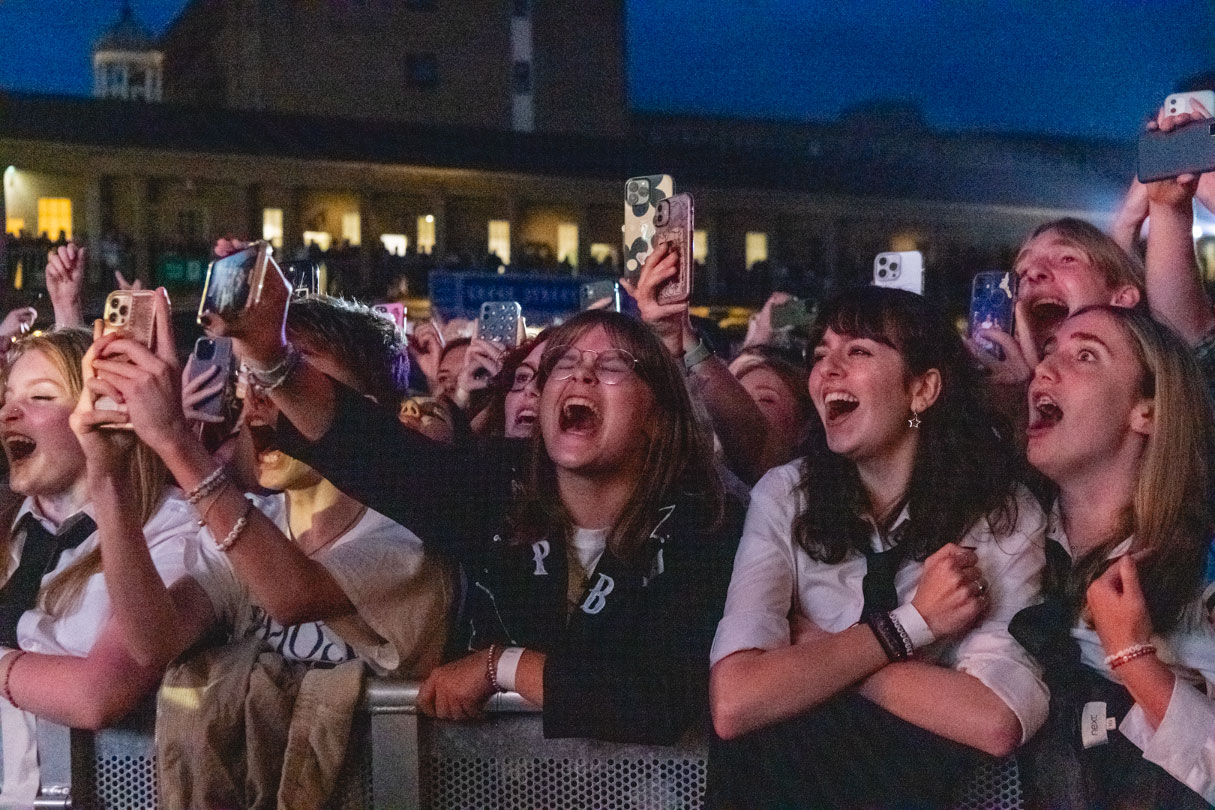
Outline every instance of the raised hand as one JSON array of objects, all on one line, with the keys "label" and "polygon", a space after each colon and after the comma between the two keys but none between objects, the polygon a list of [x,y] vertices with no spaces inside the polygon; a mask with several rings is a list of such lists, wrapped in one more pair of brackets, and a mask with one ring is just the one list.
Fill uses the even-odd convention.
[{"label": "raised hand", "polygon": [[487,387],[492,379],[501,371],[505,347],[495,342],[474,338],[471,342],[462,367],[457,377],[457,385],[454,399],[457,406],[467,409],[472,394]]},{"label": "raised hand", "polygon": [[221,415],[215,415],[197,409],[200,404],[223,392],[228,380],[219,373],[220,367],[212,364],[200,374],[190,379],[188,367],[182,370],[182,408],[186,418],[197,422],[222,423],[225,418]]},{"label": "raised hand", "polygon": [[88,251],[72,242],[49,251],[45,275],[48,294],[51,300],[57,326],[84,326],[82,300],[82,295]]},{"label": "raised hand", "polygon": [[1111,655],[1139,643],[1146,643],[1152,634],[1152,625],[1138,576],[1137,564],[1132,555],[1128,554],[1118,559],[1099,577],[1090,584],[1086,594],[1088,611],[1106,653]]},{"label": "raised hand", "polygon": [[32,307],[22,307],[10,311],[0,323],[0,341],[5,341],[2,345],[7,346],[8,341],[25,333],[31,328],[37,317],[37,310]]},{"label": "raised hand", "polygon": [[660,289],[678,273],[679,253],[670,243],[663,243],[653,250],[646,260],[636,284],[626,277],[621,279],[621,283],[636,300],[642,320],[654,329],[673,356],[677,358],[683,355],[686,335],[692,343],[696,343],[690,321],[688,300],[669,303],[659,303],[657,296]]},{"label": "raised hand", "polygon": [[759,345],[764,345],[771,342],[774,332],[771,322],[772,307],[789,302],[793,297],[787,293],[778,291],[772,293],[759,311],[749,319],[747,332],[743,344],[744,348]]},{"label": "raised hand", "polygon": [[977,566],[977,554],[972,550],[953,544],[947,544],[926,559],[923,566],[923,572],[912,602],[937,639],[960,635],[972,627],[986,610],[988,605],[987,584]]}]

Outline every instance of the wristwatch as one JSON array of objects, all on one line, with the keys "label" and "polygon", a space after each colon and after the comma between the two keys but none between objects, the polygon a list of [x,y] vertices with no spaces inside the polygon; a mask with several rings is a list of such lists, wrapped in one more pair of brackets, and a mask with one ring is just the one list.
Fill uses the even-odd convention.
[{"label": "wristwatch", "polygon": [[684,367],[686,372],[691,372],[694,367],[705,360],[710,357],[713,353],[703,338],[700,338],[698,344],[692,349],[684,353],[683,358]]}]

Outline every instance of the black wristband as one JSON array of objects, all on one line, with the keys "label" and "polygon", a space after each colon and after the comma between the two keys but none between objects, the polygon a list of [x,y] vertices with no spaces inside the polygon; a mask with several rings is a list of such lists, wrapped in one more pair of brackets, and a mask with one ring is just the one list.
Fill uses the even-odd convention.
[{"label": "black wristband", "polygon": [[893,662],[907,660],[910,656],[911,652],[904,643],[902,637],[889,614],[885,612],[874,612],[867,615],[864,620],[871,629],[889,660]]}]

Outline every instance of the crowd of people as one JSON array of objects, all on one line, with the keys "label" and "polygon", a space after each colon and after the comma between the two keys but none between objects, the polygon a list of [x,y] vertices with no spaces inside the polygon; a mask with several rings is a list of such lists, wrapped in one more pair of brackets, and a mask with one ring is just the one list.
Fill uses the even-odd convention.
[{"label": "crowd of people", "polygon": [[[157,290],[152,341],[83,322],[84,252],[73,243],[55,247],[46,266],[55,327],[28,333],[36,312],[17,309],[0,324],[6,352],[0,430],[9,477],[0,515],[7,578],[0,589],[0,724],[3,734],[3,801],[29,806],[40,782],[35,717],[87,729],[111,725],[155,694],[160,791],[170,807],[322,806],[340,770],[365,674],[420,680],[419,709],[443,721],[476,721],[495,692],[513,691],[541,709],[545,736],[668,745],[702,725],[711,731],[708,804],[724,808],[946,807],[974,768],[1017,753],[1028,804],[1045,808],[1190,808],[1215,804],[1215,548],[1211,536],[1215,314],[1201,284],[1192,239],[1192,200],[1203,176],[1133,185],[1112,236],[1073,218],[1046,223],[1026,237],[1012,268],[1018,280],[1015,331],[964,336],[925,298],[902,290],[858,286],[825,303],[801,340],[771,325],[774,298],[757,315],[738,356],[727,358],[696,329],[686,301],[669,302],[658,293],[677,271],[678,253],[661,246],[627,286],[641,316],[589,309],[513,347],[420,324],[411,337],[365,304],[324,296],[298,298],[272,263],[258,298],[236,314],[204,313],[205,333],[230,339],[241,364],[236,399],[218,415],[199,404],[229,387],[217,372],[184,377],[166,294]],[[217,257],[245,248],[244,242],[218,240]]]}]

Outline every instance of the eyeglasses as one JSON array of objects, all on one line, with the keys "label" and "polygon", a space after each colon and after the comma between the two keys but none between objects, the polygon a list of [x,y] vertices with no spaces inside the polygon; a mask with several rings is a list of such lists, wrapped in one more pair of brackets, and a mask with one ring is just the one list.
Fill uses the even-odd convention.
[{"label": "eyeglasses", "polygon": [[536,374],[534,369],[529,366],[521,366],[516,371],[512,380],[510,392],[520,392],[527,388],[535,378]]},{"label": "eyeglasses", "polygon": [[611,349],[600,352],[579,349],[573,346],[555,348],[558,358],[549,376],[556,381],[566,380],[573,376],[581,363],[584,355],[592,355],[590,366],[599,382],[609,385],[617,384],[636,367],[637,360],[630,352],[620,349]]}]

